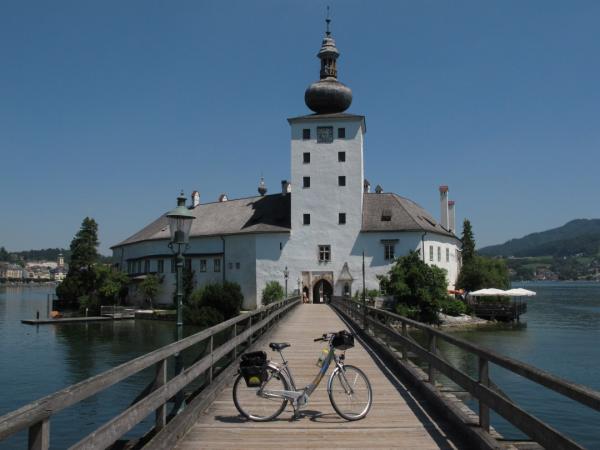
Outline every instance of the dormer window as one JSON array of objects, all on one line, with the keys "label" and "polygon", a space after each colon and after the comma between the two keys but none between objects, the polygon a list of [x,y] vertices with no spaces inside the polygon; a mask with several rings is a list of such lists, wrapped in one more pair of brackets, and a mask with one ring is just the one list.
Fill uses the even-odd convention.
[{"label": "dormer window", "polygon": [[382,212],[381,217],[381,221],[385,222],[387,221],[391,221],[392,215],[392,214],[391,210],[387,209],[384,209]]}]

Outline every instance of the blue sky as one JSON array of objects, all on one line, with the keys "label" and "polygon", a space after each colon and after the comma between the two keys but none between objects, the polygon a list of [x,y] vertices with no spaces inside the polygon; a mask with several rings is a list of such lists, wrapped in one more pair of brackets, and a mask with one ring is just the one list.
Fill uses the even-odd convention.
[{"label": "blue sky", "polygon": [[375,185],[413,199],[438,217],[438,185],[447,184],[457,205],[457,220],[471,219],[479,246],[558,226],[573,218],[600,217],[598,190],[600,167],[600,2],[594,1],[332,1],[101,1],[4,1],[0,5],[0,208],[0,244],[11,250],[67,246],[85,216],[92,216],[99,222],[102,253],[174,205],[179,189],[201,191],[201,202],[213,201],[224,191],[231,197],[254,196],[261,173],[272,193],[279,189],[280,180],[289,178],[289,129],[286,118],[309,112],[303,102],[304,89],[319,76],[316,56],[322,36],[325,5],[332,5],[333,33],[341,53],[338,78],[353,89],[354,101],[349,111],[367,116],[365,159],[366,177]]}]

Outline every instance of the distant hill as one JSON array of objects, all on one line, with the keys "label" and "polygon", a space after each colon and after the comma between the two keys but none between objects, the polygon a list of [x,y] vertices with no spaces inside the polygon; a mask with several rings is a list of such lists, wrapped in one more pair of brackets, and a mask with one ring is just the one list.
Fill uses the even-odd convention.
[{"label": "distant hill", "polygon": [[478,253],[485,256],[524,257],[549,256],[572,256],[580,254],[584,256],[597,256],[600,252],[600,219],[576,219],[560,227],[541,232],[530,234],[518,239],[512,239],[503,244],[490,246],[478,249]]}]

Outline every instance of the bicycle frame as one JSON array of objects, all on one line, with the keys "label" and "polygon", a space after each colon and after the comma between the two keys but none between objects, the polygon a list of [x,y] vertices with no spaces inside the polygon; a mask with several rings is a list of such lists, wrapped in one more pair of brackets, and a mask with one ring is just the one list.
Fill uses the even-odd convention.
[{"label": "bicycle frame", "polygon": [[332,362],[335,362],[336,366],[342,370],[343,364],[335,354],[335,348],[329,344],[329,351],[327,356],[323,361],[321,368],[311,383],[301,389],[297,389],[291,370],[281,351],[279,351],[283,364],[279,364],[271,361],[268,364],[271,368],[285,378],[292,390],[264,390],[261,388],[258,390],[257,395],[274,398],[285,398],[291,401],[295,410],[297,406],[305,404],[310,396],[318,386],[327,372]]}]

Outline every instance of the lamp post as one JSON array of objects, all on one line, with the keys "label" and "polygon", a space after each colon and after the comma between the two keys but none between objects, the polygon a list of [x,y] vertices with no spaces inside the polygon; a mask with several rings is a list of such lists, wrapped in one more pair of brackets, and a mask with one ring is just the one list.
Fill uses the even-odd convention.
[{"label": "lamp post", "polygon": [[[185,205],[186,199],[182,191],[177,200],[177,207],[166,215],[169,224],[170,234],[170,240],[169,247],[176,256],[176,288],[177,332],[176,341],[182,340],[183,336],[182,300],[183,296],[182,289],[182,275],[184,260],[184,252],[188,245],[189,235],[193,219],[195,218],[190,212]],[[179,375],[183,370],[183,365],[179,351],[175,356],[175,376]],[[183,406],[183,389],[176,396],[176,401],[174,411],[179,411]]]},{"label": "lamp post", "polygon": [[285,297],[287,300],[288,294],[288,285],[289,271],[287,266],[286,266],[283,272],[284,273],[285,287]]}]

